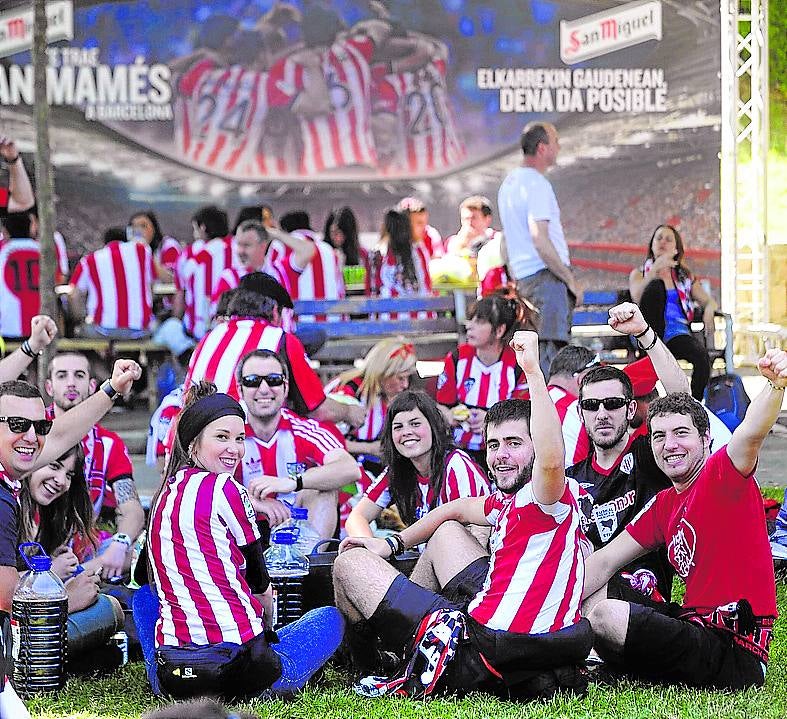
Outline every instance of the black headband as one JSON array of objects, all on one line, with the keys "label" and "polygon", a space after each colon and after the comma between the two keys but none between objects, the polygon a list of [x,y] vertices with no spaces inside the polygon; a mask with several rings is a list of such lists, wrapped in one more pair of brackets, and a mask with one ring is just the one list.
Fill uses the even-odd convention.
[{"label": "black headband", "polygon": [[178,424],[178,438],[182,447],[186,450],[203,429],[211,422],[225,416],[237,416],[245,422],[245,414],[241,406],[236,400],[224,393],[215,393],[199,400],[182,412]]}]

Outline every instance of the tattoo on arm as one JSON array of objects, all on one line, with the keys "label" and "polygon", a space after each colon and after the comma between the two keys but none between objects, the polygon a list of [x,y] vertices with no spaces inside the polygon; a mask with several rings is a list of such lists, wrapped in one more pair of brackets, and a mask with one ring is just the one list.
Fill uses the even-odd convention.
[{"label": "tattoo on arm", "polygon": [[118,506],[129,501],[134,501],[139,502],[139,498],[134,481],[129,478],[122,478],[113,483],[112,487],[116,500]]}]

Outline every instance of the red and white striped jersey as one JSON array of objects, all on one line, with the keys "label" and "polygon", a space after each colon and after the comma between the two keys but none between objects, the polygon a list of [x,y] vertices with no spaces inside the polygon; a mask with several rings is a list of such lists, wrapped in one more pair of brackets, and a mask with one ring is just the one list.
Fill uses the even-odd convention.
[{"label": "red and white striped jersey", "polygon": [[[336,40],[330,47],[316,50],[329,89],[332,113],[300,119],[302,150],[300,173],[310,177],[329,169],[351,166],[376,166],[377,159],[371,127],[371,73],[369,62],[374,51],[374,42],[367,36],[357,35]],[[304,89],[304,70],[295,56],[282,59],[271,68],[269,84],[271,104],[288,107]]]},{"label": "red and white striped jersey", "polygon": [[53,234],[56,256],[56,261],[57,267],[55,280],[57,284],[65,283],[69,275],[70,271],[66,246],[64,237],[57,229]]},{"label": "red and white striped jersey", "polygon": [[40,249],[37,241],[30,239],[0,240],[0,295],[3,299],[0,303],[0,337],[28,337],[31,330],[31,320],[39,311],[40,304],[39,293]]},{"label": "red and white striped jersey", "polygon": [[[299,230],[292,233],[315,243],[316,253],[310,262],[297,277],[297,298],[303,300],[313,300],[326,299],[330,300],[343,299],[345,295],[345,287],[340,258],[335,249],[328,243],[308,231]],[[336,315],[317,314],[317,316],[311,315],[302,315],[298,317],[303,322],[326,321],[337,321],[341,318]]]},{"label": "red and white striped jersey", "polygon": [[[462,404],[470,408],[487,409],[499,401],[507,399],[521,397],[527,389],[526,377],[517,364],[515,352],[507,345],[503,350],[497,362],[488,366],[483,364],[476,354],[476,349],[468,344],[462,344],[454,351],[446,355],[444,369],[437,382],[436,402],[451,407]],[[454,441],[459,446],[474,450],[481,450],[484,446],[483,435],[474,433],[459,426],[454,429]]]},{"label": "red and white striped jersey", "polygon": [[446,64],[444,60],[435,59],[417,70],[398,73],[386,74],[386,65],[373,66],[373,113],[389,113],[396,117],[398,128],[398,149],[385,171],[392,173],[418,174],[442,171],[452,168],[464,159],[466,151],[457,130],[446,85]]},{"label": "red and white striped jersey", "polygon": [[160,404],[151,416],[149,424],[146,448],[146,465],[155,466],[158,457],[164,457],[170,448],[166,444],[172,422],[182,408],[183,400],[183,386],[178,386],[165,396]]},{"label": "red and white striped jersey", "polygon": [[235,264],[231,236],[221,238],[215,238],[207,242],[196,242],[181,253],[175,272],[175,283],[177,291],[183,291],[185,310],[183,320],[184,327],[194,338],[199,339],[206,333],[210,318],[209,314],[210,304],[214,289],[222,272]]},{"label": "red and white striped jersey", "polygon": [[[359,428],[352,430],[350,437],[359,441],[373,441],[379,438],[383,429],[388,404],[379,396],[372,399],[371,403],[367,408],[367,414],[363,424]],[[351,379],[341,386],[334,380],[325,387],[326,394],[337,392],[361,400],[361,391],[362,375]]]},{"label": "red and white striped jersey", "polygon": [[192,355],[183,386],[188,388],[192,382],[203,380],[215,383],[219,392],[224,392],[239,400],[240,396],[235,375],[236,367],[242,358],[255,349],[267,349],[279,353],[289,368],[289,387],[288,398],[291,408],[298,414],[306,415],[320,405],[326,398],[320,380],[309,364],[303,346],[295,336],[260,319],[232,319],[214,327],[198,344]]},{"label": "red and white striped jersey", "polygon": [[153,318],[152,305],[152,287],[154,274],[153,259],[149,246],[140,242],[119,242],[115,241],[82,258],[71,277],[70,285],[87,294],[87,322],[104,328],[143,330],[148,329]]},{"label": "red and white striped jersey", "polygon": [[156,252],[156,259],[161,266],[174,273],[182,248],[180,244],[174,237],[168,236],[164,236]]},{"label": "red and white striped jersey", "polygon": [[218,474],[187,467],[167,479],[151,511],[147,540],[156,589],[160,603],[160,614],[156,625],[155,640],[157,646],[203,645],[224,642],[243,644],[263,632],[262,606],[252,593],[245,576],[245,562],[241,549],[259,539],[255,513],[245,488],[226,473]]},{"label": "red and white striped jersey", "polygon": [[[283,407],[277,429],[273,436],[267,441],[253,435],[247,437],[245,441],[245,454],[239,469],[244,486],[248,487],[251,481],[263,475],[285,477],[297,472],[301,473],[310,467],[323,466],[327,454],[336,449],[345,449],[343,443],[334,432],[318,421],[300,416]],[[277,495],[281,499],[294,500],[295,492]]]},{"label": "red and white striped jersey", "polygon": [[95,515],[98,516],[104,504],[112,507],[117,506],[112,488],[113,484],[120,479],[133,479],[133,467],[127,447],[119,435],[99,425],[95,425],[81,441],[85,458],[85,474]]},{"label": "red and white striped jersey", "polygon": [[494,630],[536,634],[552,632],[574,625],[580,620],[580,602],[584,581],[583,538],[578,501],[580,488],[574,480],[567,478],[564,493],[559,501],[550,506],[540,505],[534,498],[531,481],[514,495],[506,495],[498,491],[486,499],[484,509],[488,523],[494,527],[489,541],[491,552],[489,570],[482,589],[469,604],[468,613],[480,623]]},{"label": "red and white striped jersey", "polygon": [[586,458],[590,451],[590,442],[580,416],[577,398],[556,385],[548,385],[549,395],[556,407],[561,422],[565,451],[565,466],[570,467]]},{"label": "red and white striped jersey", "polygon": [[[434,492],[429,483],[429,478],[417,475],[418,487],[418,495],[415,515],[420,518],[437,506],[462,497],[478,497],[490,494],[489,480],[479,466],[461,449],[453,449],[446,456],[444,461],[443,482],[439,496],[435,497]],[[365,496],[383,509],[387,507],[393,502],[389,485],[389,471],[387,467],[377,480],[367,491]]]},{"label": "red and white striped jersey", "polygon": [[[429,257],[424,245],[419,243],[412,247],[412,258],[418,285],[417,289],[404,280],[402,267],[393,254],[389,252],[387,246],[381,245],[372,254],[370,258],[370,295],[386,298],[409,296],[432,296],[432,284],[428,269]],[[378,319],[406,319],[408,314],[413,319],[426,319],[434,314],[429,312],[413,312],[409,313],[381,313]]]},{"label": "red and white striped jersey", "polygon": [[178,84],[180,93],[176,109],[176,137],[183,156],[189,162],[197,166],[245,178],[261,174],[257,165],[257,150],[262,139],[267,111],[267,73],[248,70],[238,65],[219,67],[209,60],[201,60],[181,77]]}]

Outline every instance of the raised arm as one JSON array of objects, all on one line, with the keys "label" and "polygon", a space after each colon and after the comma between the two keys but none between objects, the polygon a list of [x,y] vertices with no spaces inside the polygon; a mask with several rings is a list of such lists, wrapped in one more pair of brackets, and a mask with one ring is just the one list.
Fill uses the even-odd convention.
[{"label": "raised arm", "polygon": [[565,453],[559,416],[554,403],[548,393],[545,380],[539,366],[538,335],[531,331],[516,331],[510,344],[516,354],[518,364],[524,372],[528,383],[531,405],[530,431],[535,454],[532,477],[533,494],[538,502],[545,505],[551,505],[558,501],[565,491]]},{"label": "raised arm", "polygon": [[666,345],[660,340],[653,329],[646,322],[639,307],[631,302],[624,302],[610,309],[608,324],[618,332],[635,337],[652,362],[655,370],[665,389],[668,393],[679,392],[690,392],[689,380]]},{"label": "raised arm", "polygon": [[787,387],[787,352],[770,348],[758,362],[758,369],[767,382],[763,390],[754,398],[746,412],[744,419],[734,432],[727,446],[727,453],[734,466],[742,475],[748,475],[754,470],[761,445],[777,419],[785,396],[785,387]]},{"label": "raised arm", "polygon": [[30,208],[36,203],[31,183],[22,159],[13,139],[0,135],[0,155],[7,165],[9,172],[9,189],[8,212],[20,212]]},{"label": "raised arm", "polygon": [[51,343],[57,333],[57,326],[53,319],[45,315],[37,315],[32,318],[31,325],[31,334],[28,340],[22,346],[0,362],[0,382],[16,379],[19,375],[23,373],[36,357],[38,353]]},{"label": "raised arm", "polygon": [[[86,435],[90,428],[100,420],[112,406],[113,402],[105,391],[100,390],[55,420],[43,449],[35,463],[33,470],[43,467],[55,460],[71,447],[75,445]],[[112,376],[109,382],[112,389],[119,394],[126,394],[130,391],[134,381],[141,377],[141,368],[135,361],[120,358],[115,363]]]},{"label": "raised arm", "polygon": [[292,261],[296,268],[302,270],[306,268],[312,260],[317,250],[314,242],[283,231],[277,228],[268,228],[269,235],[274,239],[278,240],[293,251]]}]

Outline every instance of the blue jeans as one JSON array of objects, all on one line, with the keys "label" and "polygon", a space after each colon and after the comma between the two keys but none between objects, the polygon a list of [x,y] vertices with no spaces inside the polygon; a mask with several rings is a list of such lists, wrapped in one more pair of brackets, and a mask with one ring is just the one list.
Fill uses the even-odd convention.
[{"label": "blue jeans", "polygon": [[[281,660],[282,675],[270,689],[279,694],[290,694],[304,687],[311,676],[319,670],[338,649],[344,635],[344,619],[335,607],[322,607],[310,611],[298,620],[278,631],[279,642],[270,646]],[[159,613],[158,597],[149,585],[145,585],[135,592],[133,603],[133,614],[149,681],[154,694],[161,695],[156,669],[154,633]]]},{"label": "blue jeans", "polygon": [[103,646],[117,632],[123,629],[124,619],[122,611],[114,598],[100,593],[96,602],[92,605],[81,611],[70,613],[67,620],[68,652],[71,658],[96,647]]}]

